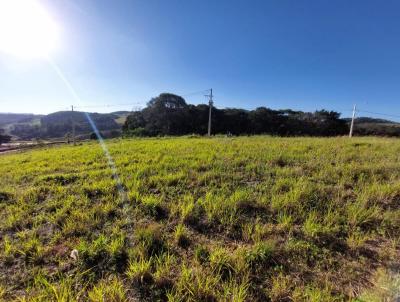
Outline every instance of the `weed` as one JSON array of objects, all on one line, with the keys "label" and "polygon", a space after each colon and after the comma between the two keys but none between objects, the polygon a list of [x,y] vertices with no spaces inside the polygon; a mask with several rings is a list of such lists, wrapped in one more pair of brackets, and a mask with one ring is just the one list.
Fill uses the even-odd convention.
[{"label": "weed", "polygon": [[293,284],[289,276],[283,275],[281,272],[279,275],[272,278],[272,285],[270,290],[269,291],[268,296],[270,297],[271,301],[290,301],[291,294],[293,290]]},{"label": "weed", "polygon": [[209,261],[209,258],[210,254],[206,246],[202,245],[197,245],[195,249],[195,259],[201,264],[203,264]]},{"label": "weed", "polygon": [[277,220],[279,228],[286,231],[291,231],[294,221],[293,216],[285,212],[279,212]]},{"label": "weed", "polygon": [[178,246],[185,248],[186,248],[190,245],[190,241],[188,233],[188,231],[184,225],[182,224],[178,224],[175,229],[174,235],[175,239],[175,243],[176,242]]},{"label": "weed", "polygon": [[11,193],[3,191],[0,191],[0,203],[3,202],[8,202],[12,200],[13,196]]},{"label": "weed", "polygon": [[[374,293],[393,299],[393,291],[381,288],[392,288],[393,278],[390,268],[398,266],[400,219],[399,199],[400,193],[400,164],[398,160],[399,140],[386,138],[283,138],[262,136],[229,138],[221,137],[209,138],[170,138],[107,140],[107,145],[129,200],[121,199],[116,181],[100,146],[90,141],[77,146],[60,146],[0,156],[0,190],[0,283],[7,292],[3,300],[58,301],[116,300],[134,300],[139,297],[149,301],[255,301],[260,300],[327,301],[344,300],[361,291],[363,300],[374,301]],[[378,263],[388,277],[381,282],[374,272]],[[69,257],[72,249],[78,249],[78,260]],[[377,285],[368,290],[372,282]]]},{"label": "weed", "polygon": [[169,293],[169,297],[172,301],[176,301],[180,299],[184,301],[192,301],[217,302],[217,295],[216,289],[219,283],[220,279],[217,277],[212,276],[187,267],[186,265],[182,265],[181,272],[176,284],[174,291]]},{"label": "weed", "polygon": [[357,301],[364,302],[394,301],[399,298],[400,290],[400,278],[399,274],[396,274],[387,270],[381,268],[376,271],[373,277],[373,286],[367,289],[358,297]]},{"label": "weed", "polygon": [[254,245],[251,249],[247,251],[246,256],[246,261],[249,266],[253,268],[262,267],[266,265],[271,263],[273,257],[276,251],[276,244],[272,241],[268,241],[264,242],[259,242]]},{"label": "weed", "polygon": [[146,214],[151,216],[158,220],[166,217],[167,213],[165,208],[162,206],[162,202],[160,198],[159,197],[151,196],[144,196],[146,197],[142,197],[141,202],[143,206],[144,210]]},{"label": "weed", "polygon": [[127,300],[126,294],[126,290],[122,282],[118,279],[114,277],[109,280],[102,280],[91,289],[88,293],[88,300],[92,302],[101,302],[105,301],[120,302]]},{"label": "weed", "polygon": [[34,237],[33,237],[25,241],[23,245],[19,251],[24,257],[25,261],[28,263],[36,264],[40,264],[43,260],[44,254],[44,248],[42,244],[38,238]]},{"label": "weed", "polygon": [[79,299],[82,294],[82,290],[76,292],[74,291],[75,283],[73,279],[69,278],[61,278],[57,283],[47,280],[43,275],[39,274],[40,275],[35,276],[34,281],[35,289],[37,290],[32,289],[28,292],[29,300],[32,301],[43,301],[70,302],[79,300]]},{"label": "weed", "polygon": [[127,277],[137,285],[148,285],[152,283],[153,281],[153,276],[151,272],[151,271],[153,260],[152,256],[147,260],[142,258],[134,261],[131,261],[128,266],[128,269],[126,273]]},{"label": "weed", "polygon": [[84,271],[89,270],[92,278],[98,278],[104,270],[109,270],[119,272],[124,271],[127,264],[128,256],[125,247],[125,242],[124,237],[121,236],[110,240],[103,235],[99,235],[97,239],[90,243],[86,241],[82,241],[78,246],[79,256],[79,261]]},{"label": "weed", "polygon": [[226,280],[232,276],[235,271],[234,270],[234,265],[232,259],[229,254],[225,249],[221,248],[217,248],[211,252],[209,257],[210,261],[210,265],[214,273],[220,276],[221,276],[222,279]]},{"label": "weed", "polygon": [[185,195],[182,203],[180,206],[180,212],[181,220],[184,224],[188,225],[192,225],[195,226],[199,222],[202,210],[200,206],[194,202],[194,199],[192,195]]},{"label": "weed", "polygon": [[166,248],[166,246],[162,238],[159,226],[154,224],[152,224],[146,227],[136,229],[135,234],[136,239],[139,245],[142,249],[144,257],[149,257],[161,254]]},{"label": "weed", "polygon": [[248,277],[244,277],[242,281],[241,282],[237,282],[232,280],[228,282],[223,285],[223,291],[224,301],[241,302],[245,302],[248,296],[248,287],[249,289]]},{"label": "weed", "polygon": [[360,230],[356,230],[356,231],[351,232],[346,239],[346,242],[349,247],[353,250],[357,250],[362,247],[368,238],[370,238],[371,237],[367,234],[362,233]]}]

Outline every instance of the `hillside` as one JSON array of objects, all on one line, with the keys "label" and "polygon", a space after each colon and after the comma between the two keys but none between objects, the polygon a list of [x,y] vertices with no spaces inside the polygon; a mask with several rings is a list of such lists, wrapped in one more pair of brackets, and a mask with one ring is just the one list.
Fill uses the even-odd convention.
[{"label": "hillside", "polygon": [[18,127],[33,128],[38,124],[40,123],[40,119],[43,115],[26,114],[4,113],[0,113],[0,129],[4,130],[6,134],[13,134],[10,132],[13,132],[16,126]]},{"label": "hillside", "polygon": [[8,124],[17,123],[28,123],[32,121],[33,119],[42,117],[40,115],[28,114],[5,113],[0,113],[0,126],[3,126]]},{"label": "hillside", "polygon": [[364,136],[370,135],[377,136],[385,136],[400,137],[400,123],[382,119],[378,119],[361,117],[355,120],[354,133],[355,135]]},{"label": "hillside", "polygon": [[[61,111],[44,116],[41,120],[41,128],[44,137],[62,137],[66,135],[66,133],[72,133],[72,123],[75,123],[75,131],[77,135],[90,133],[94,131],[85,113],[76,111],[73,112],[69,111]],[[107,131],[120,129],[120,125],[115,121],[120,117],[115,114],[110,114],[88,113],[88,114],[99,131]]]},{"label": "hillside", "polygon": [[[64,138],[68,133],[72,134],[72,119],[75,123],[75,128],[77,136],[85,137],[89,137],[93,130],[84,112],[61,111],[45,115],[21,114],[7,114],[9,113],[0,114],[0,128],[5,129],[7,134],[12,135],[16,139],[20,139],[27,140],[39,138],[45,139],[60,138]],[[120,112],[100,114],[101,113],[88,113],[97,127],[106,137],[114,136],[118,134],[129,112],[121,111]]]},{"label": "hillside", "polygon": [[0,156],[0,175],[8,175],[0,179],[0,299],[13,301],[23,297],[29,301],[303,301],[348,301],[357,297],[362,301],[395,301],[400,252],[398,235],[400,231],[400,167],[400,140],[379,138],[278,138],[259,136],[234,138],[195,138],[116,140],[106,141],[120,178],[115,177],[101,148],[96,142],[73,146],[56,147]]}]

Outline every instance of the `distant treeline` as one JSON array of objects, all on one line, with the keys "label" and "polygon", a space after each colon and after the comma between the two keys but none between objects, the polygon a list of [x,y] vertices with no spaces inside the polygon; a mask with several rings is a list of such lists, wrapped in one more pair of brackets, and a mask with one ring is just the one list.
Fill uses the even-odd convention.
[{"label": "distant treeline", "polygon": [[[212,107],[212,134],[219,134],[246,135],[259,134],[266,134],[288,136],[334,136],[347,134],[349,130],[348,122],[340,117],[340,113],[332,111],[321,110],[314,113],[289,110],[274,110],[263,107],[254,110],[234,109],[219,109]],[[168,93],[164,93],[149,101],[146,108],[140,111],[133,112],[127,119],[123,127],[125,135],[146,136],[171,135],[199,134],[204,136],[207,132],[209,109],[207,104],[193,105],[187,104],[183,97]]]},{"label": "distant treeline", "polygon": [[[77,136],[86,134],[88,137],[94,131],[89,122],[85,113],[83,112],[60,111],[40,117],[36,123],[28,120],[24,123],[22,121],[13,125],[10,134],[14,135],[22,139],[42,138],[46,139],[51,138],[62,138],[66,136],[71,136],[73,124],[75,124],[75,132]],[[118,115],[114,114],[108,114],[88,113],[99,131],[106,132],[119,131],[121,127],[115,121]]]},{"label": "distant treeline", "polygon": [[[112,138],[120,135],[122,129],[125,136],[155,136],[196,134],[203,135],[207,133],[209,109],[208,104],[193,105],[189,104],[181,97],[173,94],[164,93],[149,101],[146,108],[140,111],[132,112],[92,113],[64,111],[43,115],[0,113],[0,135],[5,136],[1,139],[4,143],[10,135],[15,139],[29,140],[36,139],[71,138],[72,132],[72,125],[75,124],[75,132],[78,139],[95,137],[94,131],[87,118],[88,114],[104,138]],[[349,131],[350,119],[346,118],[340,118],[340,112],[322,110],[313,112],[306,112],[290,110],[274,110],[263,107],[259,107],[254,110],[234,109],[220,109],[212,107],[212,134],[223,134],[242,135],[265,134],[284,136],[330,136],[347,135]],[[359,136],[371,135],[376,136],[391,136],[400,137],[400,124],[388,120],[365,117],[359,117],[355,119],[354,135]]]}]

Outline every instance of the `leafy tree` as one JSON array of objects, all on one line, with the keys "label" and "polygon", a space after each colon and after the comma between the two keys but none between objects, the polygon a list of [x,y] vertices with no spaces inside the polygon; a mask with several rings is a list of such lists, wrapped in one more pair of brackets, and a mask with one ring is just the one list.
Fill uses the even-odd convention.
[{"label": "leafy tree", "polygon": [[[244,134],[268,134],[289,136],[293,135],[322,136],[342,135],[348,132],[348,124],[346,120],[340,119],[340,114],[336,112],[323,110],[312,113],[310,112],[294,111],[289,109],[281,110],[273,110],[263,107],[251,111],[233,108],[229,109],[221,109],[213,108],[212,117],[212,133],[233,134],[237,135]],[[150,100],[144,110],[134,112],[127,117],[123,130],[125,135],[143,136],[197,134],[207,134],[209,108],[207,104],[193,105],[188,105],[182,97],[168,93],[162,93],[157,97]]]},{"label": "leafy tree", "polygon": [[[188,121],[187,116],[187,109],[188,107],[185,101],[182,97],[168,93],[162,93],[157,97],[152,99],[148,102],[147,107],[142,111],[143,117],[138,114],[134,115],[133,120],[139,127],[142,126],[152,135],[179,135],[185,133],[187,129],[187,125]],[[143,120],[145,121],[145,125],[142,124]]]}]

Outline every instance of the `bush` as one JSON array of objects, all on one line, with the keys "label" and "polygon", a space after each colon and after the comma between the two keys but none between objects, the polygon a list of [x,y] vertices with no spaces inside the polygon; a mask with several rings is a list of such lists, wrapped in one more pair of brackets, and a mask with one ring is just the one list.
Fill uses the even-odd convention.
[{"label": "bush", "polygon": [[132,129],[126,132],[125,131],[125,136],[141,137],[145,137],[150,135],[150,134],[145,128],[139,127],[138,128]]}]

